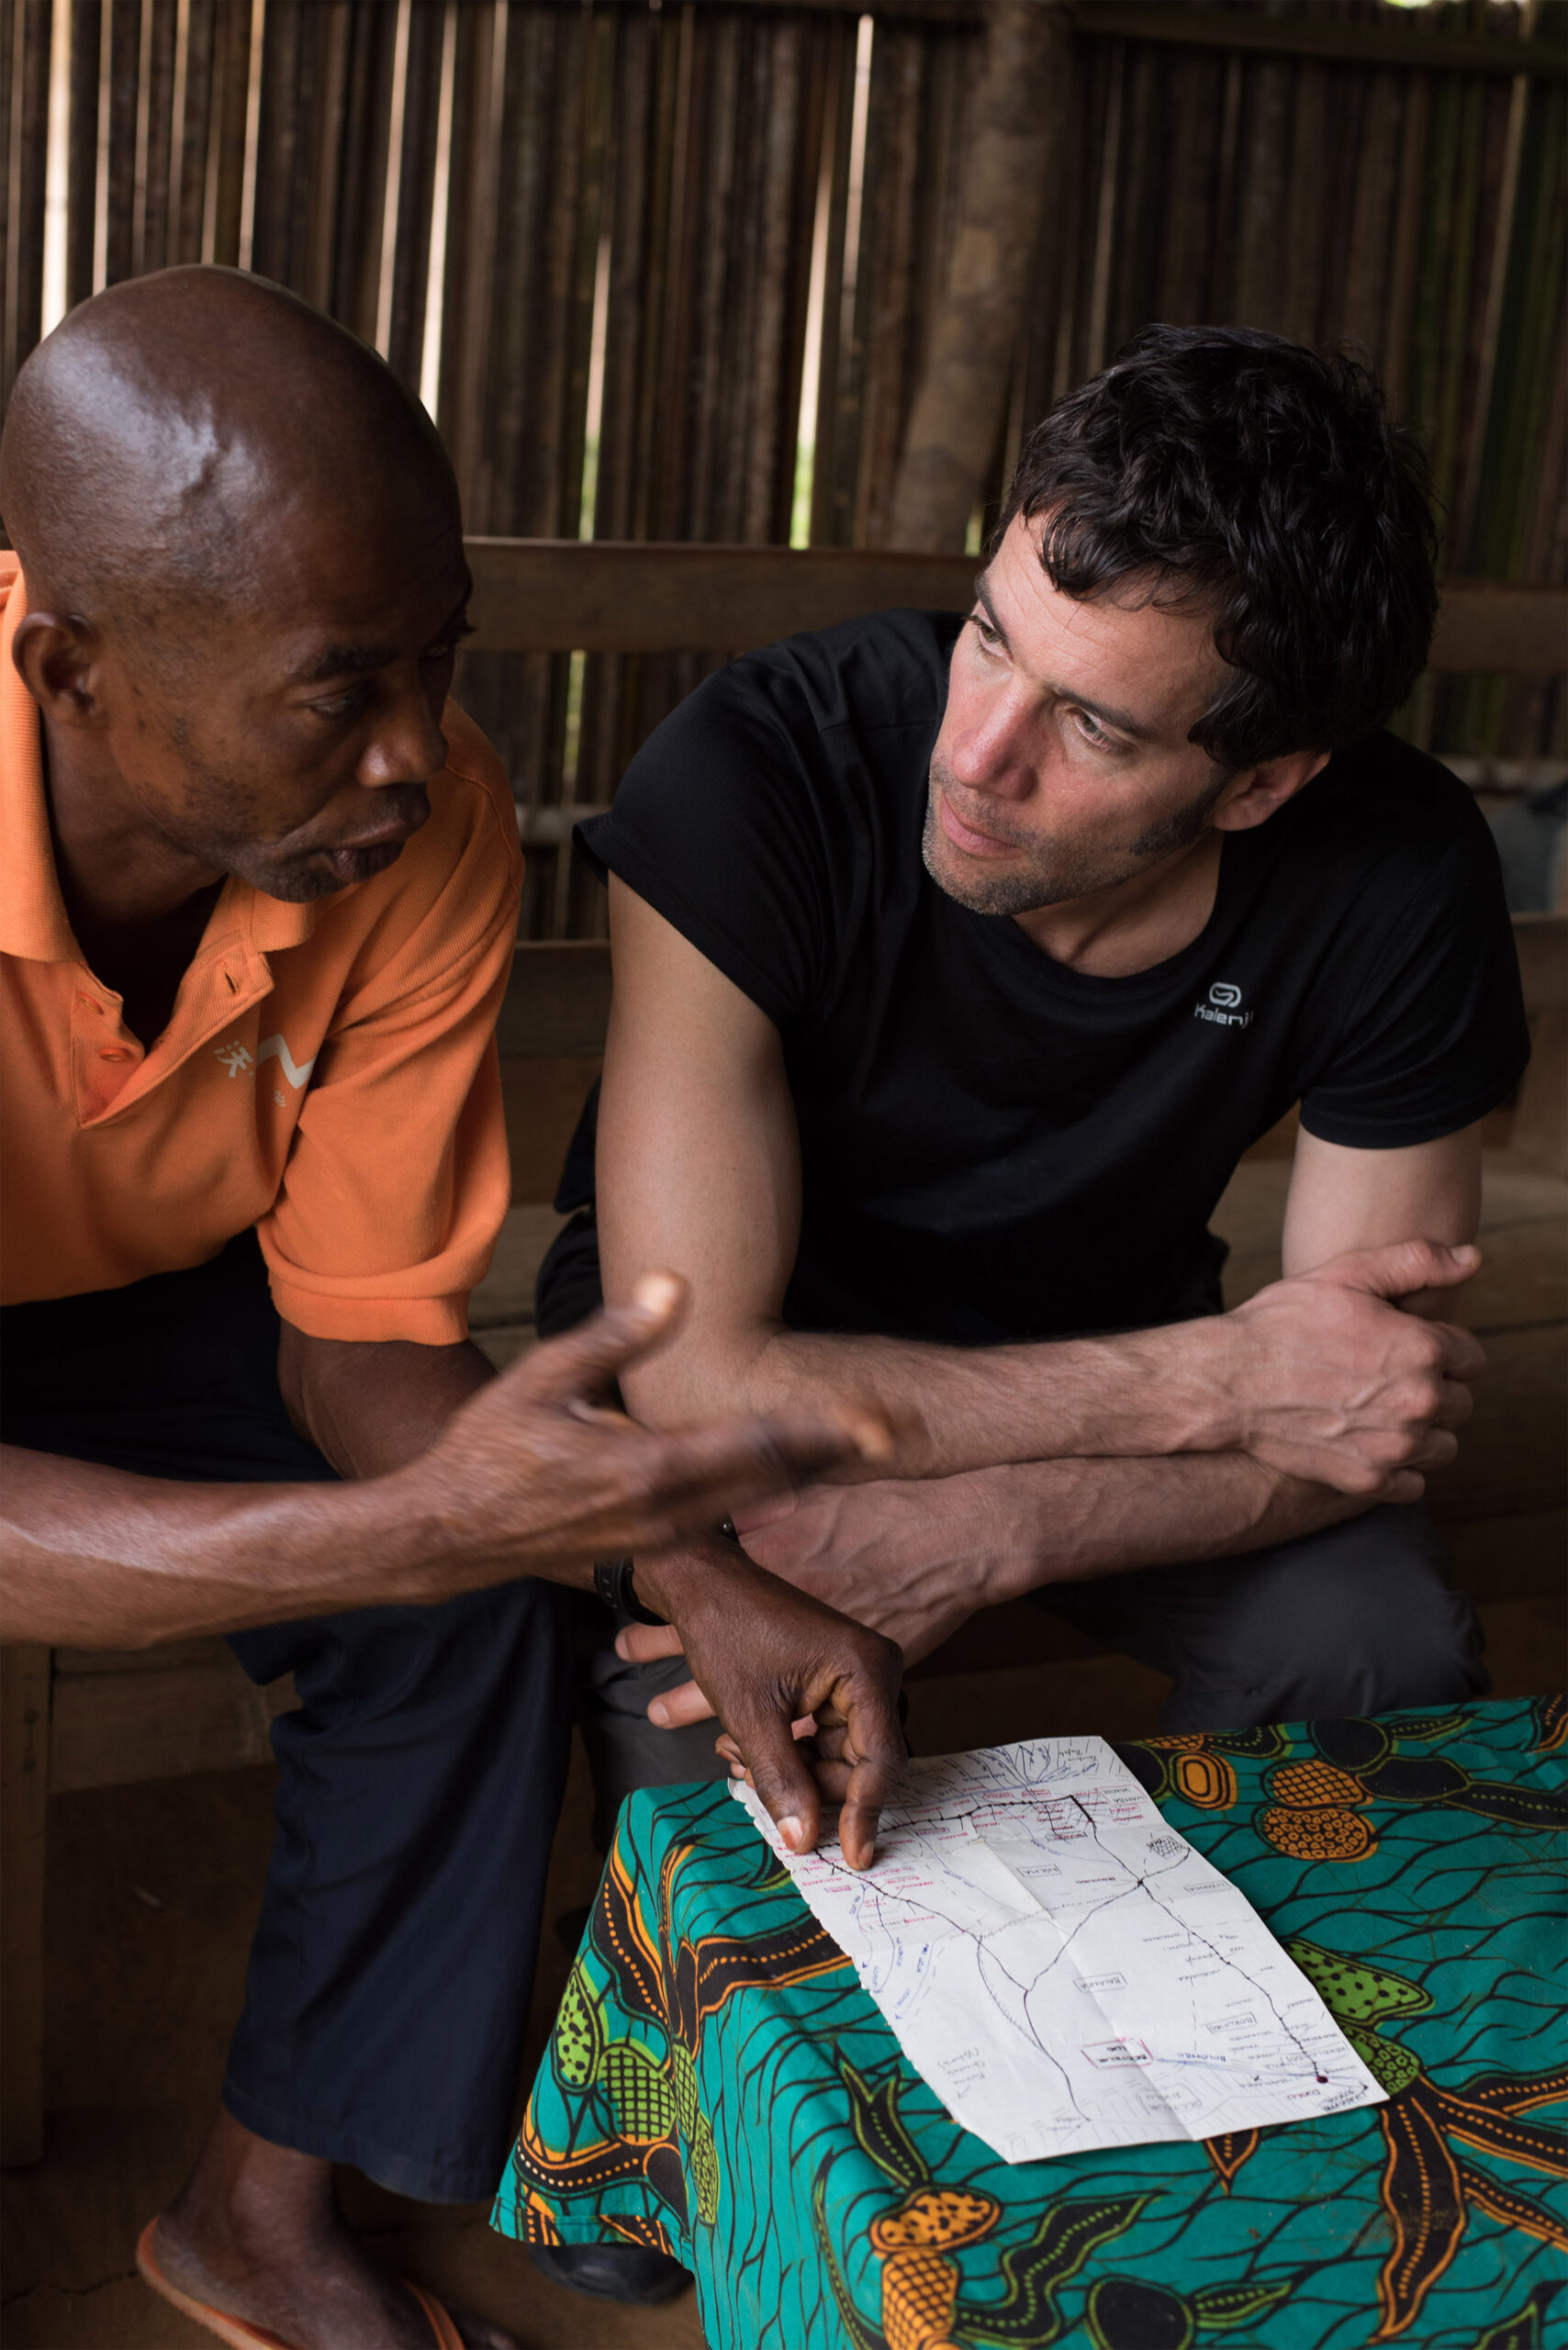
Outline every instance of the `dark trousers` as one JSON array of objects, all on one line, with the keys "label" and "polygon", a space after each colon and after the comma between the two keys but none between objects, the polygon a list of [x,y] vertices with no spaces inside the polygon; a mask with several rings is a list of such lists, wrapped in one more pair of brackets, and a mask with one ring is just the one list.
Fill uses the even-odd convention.
[{"label": "dark trousers", "polygon": [[1403,1707],[1460,1705],[1485,1692],[1480,1630],[1469,1599],[1450,1586],[1445,1549],[1421,1508],[1384,1505],[1331,1528],[1234,1560],[1154,1568],[1087,1582],[1047,1585],[1031,1595],[1037,1604],[1170,1676],[1175,1685],[1160,1710],[1159,1726],[1166,1732],[1236,1729],[1270,1722],[1365,1715]]},{"label": "dark trousers", "polygon": [[[1227,1730],[1269,1722],[1466,1702],[1486,1689],[1479,1628],[1469,1600],[1451,1587],[1443,1545],[1420,1508],[1383,1506],[1330,1528],[1233,1560],[1162,1567],[1037,1589],[1036,1603],[1170,1676],[1175,1684],[1159,1715],[1166,1731]],[[583,1729],[595,1775],[597,1822],[612,1822],[622,1796],[635,1786],[726,1775],[712,1751],[713,1723],[665,1732],[644,1719],[650,1698],[689,1676],[681,1659],[638,1668],[615,1657],[607,1628],[583,1672]],[[597,1238],[589,1212],[565,1227],[540,1270],[537,1314],[542,1333],[568,1328],[599,1304]]]},{"label": "dark trousers", "polygon": [[[293,1673],[301,1706],[274,1723],[277,1830],[222,2099],[236,2119],[270,2142],[353,2165],[394,2190],[429,2200],[474,2200],[492,2193],[509,2152],[548,1854],[564,1785],[571,1709],[570,1633],[552,1586],[523,1581],[429,1608],[369,1608],[235,1634],[229,1645],[256,1683]],[[209,1482],[330,1481],[334,1472],[288,1424],[276,1382],[278,1329],[255,1240],[246,1234],[208,1265],[113,1292],[6,1309],[0,1330],[0,1430],[8,1442],[148,1474]]]}]

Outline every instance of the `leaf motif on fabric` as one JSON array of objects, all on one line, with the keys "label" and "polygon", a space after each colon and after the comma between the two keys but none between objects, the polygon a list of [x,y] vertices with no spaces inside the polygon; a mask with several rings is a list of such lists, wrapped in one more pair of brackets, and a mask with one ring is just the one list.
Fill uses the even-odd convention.
[{"label": "leaf motif on fabric", "polygon": [[1260,2130],[1254,2129],[1246,2132],[1219,2133],[1202,2142],[1209,2160],[1220,2180],[1225,2193],[1229,2194],[1237,2176],[1246,2163],[1258,2149],[1261,2139]]},{"label": "leaf motif on fabric", "polygon": [[1428,2293],[1455,2256],[1464,2227],[1465,2206],[1458,2165],[1431,2111],[1417,2094],[1408,2094],[1378,2109],[1387,2154],[1380,2194],[1393,2231],[1393,2244],[1380,2273],[1378,2292],[1382,2322],[1374,2341],[1394,2339],[1413,2323]]},{"label": "leaf motif on fabric", "polygon": [[1205,2288],[1190,2297],[1199,2328],[1204,2331],[1223,2332],[1259,2322],[1290,2295],[1294,2286],[1289,2279],[1278,2284]]},{"label": "leaf motif on fabric", "polygon": [[1419,2014],[1431,2010],[1432,1998],[1425,1989],[1404,1977],[1374,1966],[1369,1962],[1329,1951],[1299,1935],[1286,1940],[1282,1947],[1312,1984],[1337,2020],[1371,2021],[1385,2016]]}]

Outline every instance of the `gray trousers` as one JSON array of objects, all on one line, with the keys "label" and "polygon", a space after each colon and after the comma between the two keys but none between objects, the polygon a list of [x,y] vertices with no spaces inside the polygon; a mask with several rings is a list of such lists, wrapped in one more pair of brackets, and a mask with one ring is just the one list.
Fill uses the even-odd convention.
[{"label": "gray trousers", "polygon": [[[1036,1604],[1172,1678],[1174,1685],[1160,1713],[1160,1727],[1173,1732],[1233,1729],[1272,1721],[1370,1714],[1404,1707],[1441,1707],[1471,1700],[1486,1689],[1479,1628],[1469,1600],[1451,1587],[1444,1548],[1422,1509],[1384,1505],[1335,1527],[1240,1559],[1150,1569],[1081,1583],[1052,1584],[1032,1595]],[[621,1799],[635,1787],[723,1778],[728,1769],[712,1751],[718,1725],[710,1720],[678,1731],[661,1730],[645,1719],[649,1700],[689,1677],[680,1658],[644,1666],[623,1664],[611,1647],[615,1628],[602,1610],[582,1656],[582,1725],[595,1779],[595,1838],[607,1846]]]}]

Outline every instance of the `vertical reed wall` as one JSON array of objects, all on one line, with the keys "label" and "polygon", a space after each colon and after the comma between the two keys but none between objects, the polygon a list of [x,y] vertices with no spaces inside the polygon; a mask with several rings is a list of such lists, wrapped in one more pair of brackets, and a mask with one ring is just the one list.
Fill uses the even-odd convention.
[{"label": "vertical reed wall", "polygon": [[[787,7],[713,0],[0,0],[0,250],[5,255],[0,395],[50,317],[104,284],[181,260],[235,262],[281,280],[345,320],[431,399],[456,464],[471,531],[508,534],[879,543],[950,229],[982,25],[975,0],[899,0],[866,17],[830,0]],[[1292,55],[1129,37],[1091,0],[1081,9],[1072,123],[989,488],[993,502],[1026,425],[1147,319],[1242,320],[1324,342],[1357,338],[1432,450],[1452,572],[1547,581],[1568,576],[1565,113],[1561,0],[1534,11],[1530,73]],[[708,666],[700,656],[470,656],[461,690],[508,755],[524,802],[602,801],[643,734]],[[1406,726],[1441,747],[1528,757],[1563,750],[1565,716],[1558,688],[1463,677],[1420,688]],[[557,935],[591,923],[596,901],[549,848],[532,857],[526,928]],[[1239,1],[1238,18],[1403,29],[1411,17],[1377,0]],[[1423,32],[1518,41],[1519,8],[1457,0],[1419,12]]]}]

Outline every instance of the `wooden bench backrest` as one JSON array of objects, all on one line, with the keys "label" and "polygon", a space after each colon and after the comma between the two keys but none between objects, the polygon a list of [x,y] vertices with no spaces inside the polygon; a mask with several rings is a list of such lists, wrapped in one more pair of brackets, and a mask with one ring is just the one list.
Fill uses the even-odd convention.
[{"label": "wooden bench backrest", "polygon": [[[976,558],[855,549],[474,538],[465,543],[475,585],[471,649],[487,652],[745,650],[877,610],[899,606],[947,610],[966,608],[980,565]],[[1430,666],[1434,671],[1549,676],[1562,668],[1568,642],[1568,588],[1453,580],[1445,582]]]},{"label": "wooden bench backrest", "polygon": [[[602,1057],[611,988],[610,949],[604,942],[519,945],[498,1028],[507,1097],[514,1169],[514,1198],[521,1203],[545,1201],[554,1194],[567,1141]],[[1515,1111],[1511,1146],[1536,1164],[1563,1174],[1568,1057],[1568,915],[1531,913],[1514,916],[1514,931],[1534,1041],[1534,1055]]]}]

